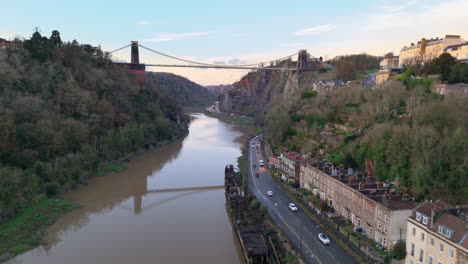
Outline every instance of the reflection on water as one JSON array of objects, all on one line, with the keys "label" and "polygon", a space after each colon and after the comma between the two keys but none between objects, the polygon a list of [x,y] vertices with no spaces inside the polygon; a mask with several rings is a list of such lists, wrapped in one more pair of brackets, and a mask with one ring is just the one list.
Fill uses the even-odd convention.
[{"label": "reflection on water", "polygon": [[235,162],[246,136],[245,128],[199,114],[194,114],[189,128],[190,132],[185,139],[166,146],[138,158],[127,164],[124,172],[93,179],[88,186],[67,193],[64,198],[75,201],[84,207],[63,216],[48,230],[46,238],[49,244],[34,249],[7,262],[12,263],[170,263],[240,263],[241,259],[237,249],[231,226],[226,215],[224,189],[219,187],[224,183],[223,169],[225,164]]}]

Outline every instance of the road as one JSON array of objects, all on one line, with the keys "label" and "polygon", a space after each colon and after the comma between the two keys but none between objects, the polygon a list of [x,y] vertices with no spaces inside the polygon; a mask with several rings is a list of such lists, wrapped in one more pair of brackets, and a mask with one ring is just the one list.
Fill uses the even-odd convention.
[{"label": "road", "polygon": [[[317,237],[319,233],[324,232],[316,222],[315,222],[300,209],[296,212],[292,212],[288,206],[291,201],[288,197],[275,183],[266,167],[259,167],[259,160],[264,160],[265,164],[267,163],[261,152],[255,148],[252,148],[252,143],[256,142],[255,138],[249,141],[248,148],[247,170],[248,178],[247,183],[250,190],[267,210],[272,218],[295,245],[299,249],[301,250],[304,256],[309,263],[317,263],[321,264],[336,263],[358,263],[352,256],[335,241],[331,240],[331,245],[323,245]],[[266,192],[270,190],[273,191],[273,196],[268,196]],[[258,177],[254,176],[256,172],[260,173]],[[251,166],[255,163],[256,167]]]}]

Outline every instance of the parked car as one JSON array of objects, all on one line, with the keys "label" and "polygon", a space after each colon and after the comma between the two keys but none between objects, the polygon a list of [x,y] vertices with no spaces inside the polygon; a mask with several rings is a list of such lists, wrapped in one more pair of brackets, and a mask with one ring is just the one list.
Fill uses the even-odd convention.
[{"label": "parked car", "polygon": [[329,245],[330,244],[330,240],[327,235],[326,235],[323,233],[319,233],[318,236],[319,240],[325,245]]},{"label": "parked car", "polygon": [[251,166],[256,167],[256,163],[252,163],[254,164]]},{"label": "parked car", "polygon": [[289,209],[294,212],[298,210],[297,206],[293,203],[290,203],[289,205]]},{"label": "parked car", "polygon": [[267,195],[272,196],[273,196],[273,193],[270,189],[268,192],[267,190]]},{"label": "parked car", "polygon": [[259,177],[259,172],[256,172],[255,176],[258,177]]}]

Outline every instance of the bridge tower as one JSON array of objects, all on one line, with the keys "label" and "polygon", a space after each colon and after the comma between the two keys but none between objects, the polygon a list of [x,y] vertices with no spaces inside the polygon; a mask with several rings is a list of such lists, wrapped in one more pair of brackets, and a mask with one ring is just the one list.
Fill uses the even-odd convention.
[{"label": "bridge tower", "polygon": [[131,41],[131,63],[127,63],[128,66],[131,72],[133,72],[138,83],[142,86],[144,85],[145,81],[145,64],[140,64],[139,61],[139,48],[138,41]]},{"label": "bridge tower", "polygon": [[308,60],[308,56],[307,51],[306,49],[301,49],[300,51],[299,49],[298,55],[297,66],[297,70],[300,71],[306,66]]},{"label": "bridge tower", "polygon": [[134,64],[139,64],[139,54],[138,41],[131,41],[131,63]]}]

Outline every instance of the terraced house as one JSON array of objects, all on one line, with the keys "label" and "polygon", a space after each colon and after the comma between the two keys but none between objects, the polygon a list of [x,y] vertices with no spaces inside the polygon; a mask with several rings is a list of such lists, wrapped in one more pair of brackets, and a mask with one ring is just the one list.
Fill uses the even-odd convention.
[{"label": "terraced house", "polygon": [[[404,64],[411,64],[417,62],[426,62],[438,57],[445,52],[452,52],[452,49],[457,50],[458,45],[466,43],[459,35],[446,35],[445,38],[433,38],[429,39],[423,38],[415,44],[413,43],[409,46],[405,46],[400,50],[399,59],[399,67],[403,67]],[[457,56],[461,59],[463,55]],[[445,49],[449,48],[449,50]]]},{"label": "terraced house", "polygon": [[410,218],[408,217],[406,250],[407,250],[406,264],[418,264],[422,263],[433,264],[461,264],[468,263],[468,207],[455,207],[440,201],[433,202],[431,201],[426,201],[414,208]]},{"label": "terraced house", "polygon": [[379,243],[385,248],[392,248],[394,244],[400,240],[405,240],[407,227],[406,219],[412,214],[411,209],[417,205],[408,196],[394,193],[388,184],[380,182],[376,182],[374,178],[370,176],[366,177],[357,173],[351,169],[345,170],[343,166],[336,167],[324,160],[316,159],[301,165],[300,171],[300,186],[311,191],[322,199],[328,201],[328,205],[332,208],[332,212],[337,215],[342,216],[351,221],[356,230],[369,238]]}]

